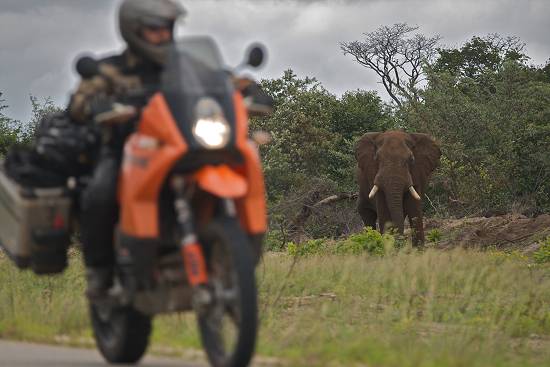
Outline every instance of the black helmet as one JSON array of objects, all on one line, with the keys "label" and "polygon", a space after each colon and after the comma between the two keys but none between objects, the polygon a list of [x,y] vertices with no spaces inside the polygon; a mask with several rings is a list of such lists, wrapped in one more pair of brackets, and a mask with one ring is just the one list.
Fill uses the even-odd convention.
[{"label": "black helmet", "polygon": [[129,48],[137,54],[158,64],[163,65],[167,57],[168,45],[154,45],[147,42],[141,37],[141,32],[144,27],[166,27],[173,29],[174,24],[178,18],[185,15],[186,11],[180,4],[173,0],[124,0],[120,6],[119,15],[119,26],[122,38],[125,40]]}]

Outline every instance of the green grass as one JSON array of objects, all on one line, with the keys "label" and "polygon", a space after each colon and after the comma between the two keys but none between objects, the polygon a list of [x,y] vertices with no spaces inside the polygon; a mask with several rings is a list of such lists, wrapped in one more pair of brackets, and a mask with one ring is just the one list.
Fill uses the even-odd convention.
[{"label": "green grass", "polygon": [[[258,354],[279,357],[291,366],[492,366],[550,366],[550,265],[537,263],[516,253],[429,250],[418,252],[405,249],[386,256],[331,254],[301,256],[296,259],[286,254],[268,254],[258,269],[258,282],[260,291],[261,325]],[[71,266],[62,277],[39,278],[27,272],[19,272],[5,259],[0,259],[0,337],[49,342],[60,333],[76,338],[90,334],[82,291],[84,287],[80,262],[73,256]],[[193,314],[160,317],[156,320],[153,341],[157,347],[200,348]]]}]

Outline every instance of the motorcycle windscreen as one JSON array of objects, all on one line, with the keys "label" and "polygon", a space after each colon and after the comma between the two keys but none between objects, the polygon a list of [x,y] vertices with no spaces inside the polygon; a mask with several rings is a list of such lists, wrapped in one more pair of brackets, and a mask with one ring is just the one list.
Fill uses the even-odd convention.
[{"label": "motorcycle windscreen", "polygon": [[225,70],[222,58],[218,48],[211,37],[186,37],[176,43],[170,51],[168,61],[162,76],[162,91],[175,120],[189,146],[189,151],[199,150],[203,148],[193,136],[192,129],[197,117],[195,112],[197,104],[202,98],[209,97],[217,101],[221,107],[225,118],[231,127],[231,131],[227,147],[235,147],[235,113],[233,103],[233,96],[234,90],[230,74]]}]

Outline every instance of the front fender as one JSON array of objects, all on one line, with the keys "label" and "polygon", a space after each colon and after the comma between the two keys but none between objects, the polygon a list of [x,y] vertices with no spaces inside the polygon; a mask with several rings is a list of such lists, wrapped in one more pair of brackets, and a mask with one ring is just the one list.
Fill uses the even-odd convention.
[{"label": "front fender", "polygon": [[220,165],[218,166],[205,166],[193,174],[194,178],[200,188],[205,191],[222,198],[234,199],[242,197],[248,192],[248,184],[245,178],[226,165]]}]

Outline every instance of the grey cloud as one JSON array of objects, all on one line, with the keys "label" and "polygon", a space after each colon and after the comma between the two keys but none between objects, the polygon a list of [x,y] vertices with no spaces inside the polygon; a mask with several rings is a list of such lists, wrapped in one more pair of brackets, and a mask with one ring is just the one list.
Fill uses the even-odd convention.
[{"label": "grey cloud", "polygon": [[0,4],[0,10],[4,12],[27,13],[35,11],[42,8],[48,8],[53,6],[57,7],[78,9],[82,11],[87,9],[96,10],[100,8],[108,8],[112,6],[113,2],[109,0],[92,0],[94,1],[86,0],[2,0]]},{"label": "grey cloud", "polygon": [[[259,78],[279,77],[285,69],[292,68],[300,75],[316,76],[330,91],[338,94],[358,88],[383,91],[374,75],[341,53],[338,42],[360,39],[362,34],[383,25],[404,22],[420,26],[420,31],[428,35],[441,34],[446,45],[457,46],[472,36],[495,32],[505,35],[517,35],[527,43],[527,51],[534,63],[543,64],[550,55],[548,37],[550,26],[547,17],[550,12],[550,0],[488,0],[484,1],[418,0],[182,0],[190,15],[178,30],[178,34],[209,34],[217,40],[228,64],[235,65],[240,62],[246,47],[252,41],[263,41],[268,48],[270,56],[267,66],[255,75]],[[29,115],[28,93],[40,96],[52,96],[58,104],[64,104],[76,81],[72,67],[74,57],[85,50],[100,55],[123,47],[116,30],[115,8],[119,1],[102,0],[0,0],[0,89],[8,99],[11,115],[26,121]]]}]

